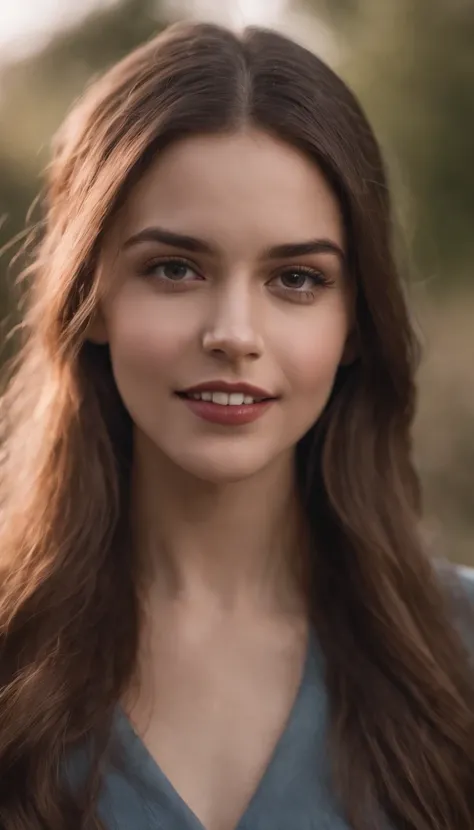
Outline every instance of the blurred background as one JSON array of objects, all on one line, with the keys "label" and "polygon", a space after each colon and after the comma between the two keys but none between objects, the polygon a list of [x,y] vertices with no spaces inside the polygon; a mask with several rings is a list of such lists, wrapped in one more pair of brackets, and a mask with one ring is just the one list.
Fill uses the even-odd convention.
[{"label": "blurred background", "polygon": [[[6,332],[19,312],[13,285],[18,267],[10,262],[21,245],[17,235],[25,228],[30,207],[41,186],[41,174],[48,161],[49,141],[67,110],[91,78],[175,19],[196,17],[237,26],[254,22],[281,30],[313,49],[341,75],[358,95],[380,139],[389,165],[403,245],[411,307],[425,351],[419,377],[419,410],[415,429],[416,461],[424,483],[427,538],[438,552],[464,565],[474,565],[474,35],[474,0],[198,0],[0,0],[0,250],[0,316]],[[3,337],[3,361],[13,348]]]}]

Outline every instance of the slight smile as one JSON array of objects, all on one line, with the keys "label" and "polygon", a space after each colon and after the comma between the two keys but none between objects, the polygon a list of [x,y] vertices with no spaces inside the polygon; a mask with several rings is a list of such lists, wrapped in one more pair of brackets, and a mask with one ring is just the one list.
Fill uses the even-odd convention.
[{"label": "slight smile", "polygon": [[227,426],[236,426],[250,423],[260,418],[279,397],[272,394],[267,390],[245,383],[230,383],[226,381],[210,381],[176,392],[177,396],[182,399],[195,415],[206,421]]}]

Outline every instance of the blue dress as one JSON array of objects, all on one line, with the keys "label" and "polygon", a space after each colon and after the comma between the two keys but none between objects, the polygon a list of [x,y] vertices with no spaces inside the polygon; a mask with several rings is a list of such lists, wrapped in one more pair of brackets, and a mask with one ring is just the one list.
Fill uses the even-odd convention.
[{"label": "blue dress", "polygon": [[[315,635],[310,637],[303,674],[295,701],[283,732],[257,789],[235,830],[348,830],[331,790],[325,743],[327,718],[327,698],[323,678],[323,663]],[[116,712],[114,734],[124,753],[126,775],[120,769],[110,766],[105,776],[104,787],[99,800],[99,815],[108,830],[207,830],[180,796],[136,733],[122,709],[118,707]],[[474,602],[474,578],[466,574],[462,574],[463,584]]]}]

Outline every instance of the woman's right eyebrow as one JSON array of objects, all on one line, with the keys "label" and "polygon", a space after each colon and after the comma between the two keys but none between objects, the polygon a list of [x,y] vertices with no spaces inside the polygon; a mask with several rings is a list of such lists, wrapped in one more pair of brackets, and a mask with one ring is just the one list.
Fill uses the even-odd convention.
[{"label": "woman's right eyebrow", "polygon": [[191,252],[212,255],[216,255],[216,249],[206,241],[187,235],[185,235],[156,226],[149,226],[129,237],[122,246],[122,251],[139,244],[149,242],[156,242]]}]

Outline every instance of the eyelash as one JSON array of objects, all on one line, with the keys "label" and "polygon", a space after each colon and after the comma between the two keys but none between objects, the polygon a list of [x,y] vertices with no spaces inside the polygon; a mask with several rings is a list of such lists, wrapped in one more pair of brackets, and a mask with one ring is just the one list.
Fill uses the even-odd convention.
[{"label": "eyelash", "polygon": [[[276,275],[281,277],[287,274],[294,273],[298,273],[313,281],[313,289],[320,288],[329,287],[333,284],[333,280],[320,271],[306,266],[296,265],[283,269]],[[146,263],[139,274],[144,277],[150,277],[157,268],[171,264],[182,265],[199,275],[199,271],[193,263],[180,257],[168,257],[159,259],[152,260]],[[300,288],[292,288],[281,286],[279,288],[282,294],[297,296],[300,302],[309,301],[315,297],[312,290],[304,290]],[[159,278],[159,281],[167,284],[167,288],[174,290],[178,290],[184,280],[174,282],[165,278]]]}]

